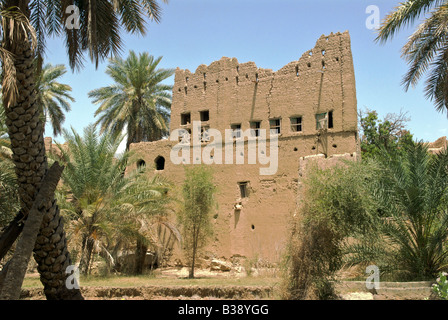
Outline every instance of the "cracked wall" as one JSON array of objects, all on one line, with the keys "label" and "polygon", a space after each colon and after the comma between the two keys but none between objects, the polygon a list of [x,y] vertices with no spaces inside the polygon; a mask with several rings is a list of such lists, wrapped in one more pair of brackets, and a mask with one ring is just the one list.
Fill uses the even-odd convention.
[{"label": "cracked wall", "polygon": [[[292,62],[275,72],[269,69],[258,68],[254,62],[239,63],[236,58],[223,58],[208,65],[200,65],[194,73],[187,70],[176,69],[171,122],[171,128],[181,128],[179,113],[191,112],[191,121],[199,121],[199,111],[210,110],[210,126],[220,130],[228,129],[230,124],[242,123],[243,130],[249,127],[248,121],[261,121],[261,128],[269,129],[269,119],[282,118],[282,135],[290,135],[288,118],[294,114],[302,116],[304,122],[302,136],[315,135],[315,114],[333,110],[335,127],[331,132],[353,132],[357,130],[355,83],[352,57],[350,50],[350,39],[348,33],[320,37],[314,48],[304,53],[300,59]],[[334,151],[340,153],[339,149]]]}]

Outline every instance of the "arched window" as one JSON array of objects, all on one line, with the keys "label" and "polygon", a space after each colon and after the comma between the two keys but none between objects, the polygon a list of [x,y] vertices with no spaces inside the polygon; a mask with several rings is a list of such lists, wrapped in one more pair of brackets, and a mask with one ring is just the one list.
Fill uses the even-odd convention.
[{"label": "arched window", "polygon": [[165,158],[161,156],[158,156],[155,160],[156,171],[157,170],[164,170],[165,164]]},{"label": "arched window", "polygon": [[139,169],[145,166],[146,166],[146,164],[144,160],[142,159],[141,159],[137,161],[137,168],[139,168]]}]

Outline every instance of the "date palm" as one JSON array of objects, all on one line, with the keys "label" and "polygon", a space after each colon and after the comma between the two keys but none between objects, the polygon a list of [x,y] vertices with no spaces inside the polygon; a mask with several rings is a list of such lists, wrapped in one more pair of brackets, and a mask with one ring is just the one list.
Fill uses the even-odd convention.
[{"label": "date palm", "polygon": [[406,0],[399,5],[395,10],[387,15],[380,27],[377,41],[384,42],[392,38],[399,30],[408,26],[421,17],[425,17],[424,21],[418,25],[416,29],[402,49],[402,57],[406,60],[409,65],[409,70],[405,75],[402,82],[406,91],[412,86],[416,86],[425,73],[427,76],[424,91],[426,97],[434,103],[437,111],[444,112],[448,112],[448,1],[444,0]]},{"label": "date palm", "polygon": [[373,261],[379,266],[381,271],[392,271],[404,279],[413,281],[434,279],[441,271],[447,271],[448,259],[448,150],[435,155],[429,154],[427,146],[422,143],[415,143],[407,146],[405,153],[395,155],[385,153],[378,158],[382,173],[378,180],[370,185],[372,196],[382,216],[377,229],[376,240],[367,244],[356,245],[351,248],[355,258],[352,262],[356,260],[369,263]]},{"label": "date palm", "polygon": [[39,106],[39,110],[42,116],[44,128],[45,128],[45,122],[49,120],[53,129],[53,135],[56,136],[60,134],[62,129],[62,125],[65,120],[64,112],[68,112],[71,110],[70,103],[75,101],[69,92],[73,90],[69,85],[57,82],[58,78],[62,77],[67,72],[64,65],[57,65],[53,66],[50,62],[49,64],[44,65],[38,74],[36,84],[37,98],[37,102]]},{"label": "date palm", "polygon": [[[31,208],[48,168],[43,135],[43,125],[41,121],[36,91],[35,60],[41,63],[45,48],[45,37],[50,36],[64,36],[71,69],[80,69],[83,65],[85,53],[97,65],[108,56],[119,54],[122,47],[120,30],[141,34],[145,33],[145,17],[148,16],[157,22],[160,18],[161,10],[156,0],[124,1],[120,0],[100,1],[63,0],[59,1],[41,0],[0,0],[0,57],[2,61],[2,84],[3,102],[7,115],[6,123],[9,133],[18,182],[18,192],[21,203],[21,215],[26,217]],[[66,238],[56,201],[50,201],[41,210],[44,217],[34,254],[47,299],[83,299],[80,290],[69,290],[65,285],[66,274],[64,269],[72,263],[66,247]],[[0,237],[0,258],[12,243],[11,241],[21,232],[20,224],[14,223],[9,225]],[[73,17],[73,11],[67,10],[70,5],[76,5],[79,15]],[[79,25],[69,23],[69,19],[75,20],[79,19]]]},{"label": "date palm", "polygon": [[17,195],[17,179],[14,170],[14,166],[11,160],[11,153],[9,140],[5,123],[6,117],[2,103],[0,101],[0,228],[6,225],[14,216],[19,209],[19,203]]},{"label": "date palm", "polygon": [[6,117],[4,108],[2,103],[1,102],[1,97],[2,95],[0,93],[0,160],[9,159],[11,155],[10,144],[8,134],[8,129],[5,122],[6,122]]},{"label": "date palm", "polygon": [[108,131],[115,135],[120,134],[126,129],[127,135],[126,149],[128,150],[131,143],[145,141],[153,141],[158,140],[168,133],[168,124],[171,105],[171,94],[172,86],[160,83],[174,74],[174,69],[157,69],[162,57],[155,58],[146,52],[138,55],[131,50],[127,59],[116,58],[111,59],[106,71],[115,83],[109,86],[93,90],[89,94],[95,104],[101,103],[94,116],[100,116],[95,125],[101,125],[101,132]]},{"label": "date palm", "polygon": [[85,129],[82,137],[72,129],[71,133],[64,129],[63,134],[66,145],[60,146],[61,156],[66,167],[62,177],[63,183],[61,191],[69,201],[60,203],[64,213],[71,219],[69,230],[72,239],[78,240],[81,254],[80,265],[81,274],[87,274],[90,268],[93,249],[95,244],[105,252],[109,251],[106,244],[116,242],[117,237],[121,239],[119,243],[123,244],[131,238],[134,242],[138,237],[149,243],[153,236],[145,233],[146,227],[157,216],[163,216],[166,211],[165,205],[169,202],[170,198],[167,193],[170,185],[162,178],[157,176],[152,179],[148,179],[141,170],[123,175],[130,155],[128,151],[116,157],[117,150],[122,139],[106,133],[99,135],[92,124]]},{"label": "date palm", "polygon": [[17,181],[14,170],[14,167],[11,161],[5,160],[0,160],[0,228],[4,227],[8,223],[9,223],[17,212],[19,208],[19,203],[17,195]]}]

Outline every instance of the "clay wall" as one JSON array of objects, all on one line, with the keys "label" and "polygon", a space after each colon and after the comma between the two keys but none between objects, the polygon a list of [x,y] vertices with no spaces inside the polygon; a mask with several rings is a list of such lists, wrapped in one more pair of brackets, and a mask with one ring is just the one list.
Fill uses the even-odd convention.
[{"label": "clay wall", "polygon": [[[278,71],[259,68],[252,62],[240,63],[234,58],[224,58],[209,65],[200,65],[194,73],[188,70],[176,69],[170,127],[172,133],[176,128],[192,129],[192,121],[201,121],[201,112],[208,111],[208,116],[200,124],[221,131],[223,139],[225,130],[238,123],[242,130],[250,129],[251,122],[260,121],[260,129],[270,130],[270,119],[280,119],[280,133],[278,137],[278,168],[273,175],[260,175],[260,169],[269,166],[261,164],[248,164],[248,149],[254,141],[244,141],[244,164],[211,164],[214,174],[214,180],[218,188],[217,200],[219,205],[214,219],[215,229],[214,240],[208,249],[217,256],[228,258],[235,255],[260,258],[276,262],[286,239],[289,218],[296,208],[300,169],[306,156],[313,155],[333,163],[339,154],[355,160],[357,151],[357,111],[355,81],[349,34],[345,32],[320,37],[314,48],[306,52],[296,61],[290,62]],[[161,174],[173,181],[178,188],[183,184],[185,166],[191,165],[195,159],[193,151],[183,164],[174,164],[170,157],[172,150],[180,142],[168,140],[132,144],[131,149],[146,165],[150,174]],[[331,112],[332,126],[325,129],[317,129],[316,115]],[[290,118],[301,118],[301,131],[294,130]],[[156,170],[156,161],[162,157],[165,161],[162,170]],[[246,183],[246,194],[242,196],[240,183]],[[202,150],[212,142],[204,142]],[[234,145],[234,160],[238,152]],[[267,138],[268,152],[271,141]],[[213,160],[217,161],[216,151]],[[181,116],[188,113],[190,117]]]}]

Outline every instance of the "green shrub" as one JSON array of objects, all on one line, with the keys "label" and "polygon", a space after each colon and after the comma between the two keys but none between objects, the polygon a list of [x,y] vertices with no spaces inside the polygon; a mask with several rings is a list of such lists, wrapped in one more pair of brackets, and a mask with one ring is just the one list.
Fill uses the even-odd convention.
[{"label": "green shrub", "polygon": [[284,264],[285,272],[284,299],[328,299],[335,298],[334,285],[336,278],[336,273],[341,267],[344,261],[345,240],[349,237],[363,239],[368,237],[372,228],[375,224],[376,215],[374,211],[374,205],[368,193],[367,184],[377,176],[376,167],[371,163],[341,162],[340,164],[326,170],[313,166],[307,171],[306,177],[302,182],[301,200],[297,211],[292,220],[290,234]]},{"label": "green shrub", "polygon": [[440,273],[438,278],[437,278],[436,282],[432,287],[432,291],[436,296],[439,299],[444,300],[448,300],[448,288],[447,273]]}]

